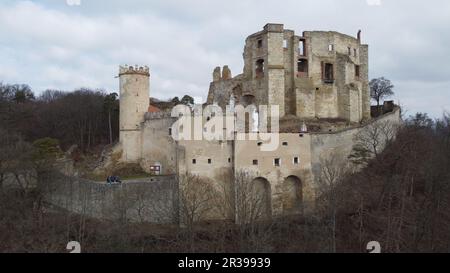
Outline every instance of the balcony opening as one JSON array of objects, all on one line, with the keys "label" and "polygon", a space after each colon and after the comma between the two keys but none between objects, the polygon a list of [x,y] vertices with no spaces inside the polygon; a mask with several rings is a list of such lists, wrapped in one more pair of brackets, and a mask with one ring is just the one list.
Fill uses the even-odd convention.
[{"label": "balcony opening", "polygon": [[299,41],[299,46],[298,51],[299,49],[299,55],[302,56],[306,56],[305,45],[305,40],[301,39]]},{"label": "balcony opening", "polygon": [[308,61],[305,59],[298,59],[297,64],[297,77],[302,78],[307,77],[308,75]]}]

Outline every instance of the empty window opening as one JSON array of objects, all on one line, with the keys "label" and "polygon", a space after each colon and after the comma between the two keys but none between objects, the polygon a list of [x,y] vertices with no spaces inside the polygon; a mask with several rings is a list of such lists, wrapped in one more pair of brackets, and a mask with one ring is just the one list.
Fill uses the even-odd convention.
[{"label": "empty window opening", "polygon": [[284,146],[288,146],[288,142],[282,142],[283,147]]},{"label": "empty window opening", "polygon": [[299,40],[299,55],[302,56],[306,56],[305,47],[305,40]]},{"label": "empty window opening", "polygon": [[281,159],[279,158],[275,158],[274,161],[274,166],[278,166],[276,167],[280,166],[281,162]]},{"label": "empty window opening", "polygon": [[348,55],[351,56],[351,47],[348,47]]},{"label": "empty window opening", "polygon": [[256,61],[256,77],[259,78],[264,77],[264,59],[260,59]]},{"label": "empty window opening", "polygon": [[253,162],[253,165],[258,165],[258,160],[253,160],[252,164]]},{"label": "empty window opening", "polygon": [[208,164],[211,164],[212,163],[212,159],[208,159]]},{"label": "empty window opening", "polygon": [[287,49],[288,48],[288,44],[286,39],[284,39],[283,42],[283,48]]},{"label": "empty window opening", "polygon": [[333,64],[329,63],[325,63],[323,66],[323,78],[325,83],[333,83],[334,81],[334,73]]},{"label": "empty window opening", "polygon": [[261,146],[263,143],[262,142],[258,142],[257,145],[257,146]]},{"label": "empty window opening", "polygon": [[231,163],[231,158],[228,158],[228,163]]},{"label": "empty window opening", "polygon": [[357,49],[354,49],[354,57],[357,57]]},{"label": "empty window opening", "polygon": [[173,135],[172,134],[172,128],[169,128],[169,136]]},{"label": "empty window opening", "polygon": [[257,41],[257,48],[262,48],[262,40],[261,39]]},{"label": "empty window opening", "polygon": [[297,76],[300,77],[307,77],[308,73],[308,61],[305,59],[298,59],[297,64],[297,69],[298,73]]},{"label": "empty window opening", "polygon": [[328,51],[331,51],[329,52],[334,51],[334,45],[333,44],[329,44],[328,47]]},{"label": "empty window opening", "polygon": [[196,159],[192,159],[192,164],[196,164]]},{"label": "empty window opening", "polygon": [[299,163],[299,157],[294,157],[293,160],[293,164],[298,165]]},{"label": "empty window opening", "polygon": [[355,65],[355,78],[358,79],[359,79],[360,75],[360,66],[359,65]]}]

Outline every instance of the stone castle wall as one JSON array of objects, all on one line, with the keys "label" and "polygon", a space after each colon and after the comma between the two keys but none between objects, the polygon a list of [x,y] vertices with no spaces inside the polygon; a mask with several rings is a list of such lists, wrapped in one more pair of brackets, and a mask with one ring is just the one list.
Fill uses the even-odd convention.
[{"label": "stone castle wall", "polygon": [[142,180],[130,181],[116,185],[108,185],[103,182],[96,182],[85,179],[61,175],[55,179],[51,179],[41,186],[44,190],[47,202],[75,213],[83,214],[87,216],[101,219],[114,220],[124,220],[134,222],[167,223],[176,223],[178,220],[178,186],[176,176],[163,176],[153,177]]}]

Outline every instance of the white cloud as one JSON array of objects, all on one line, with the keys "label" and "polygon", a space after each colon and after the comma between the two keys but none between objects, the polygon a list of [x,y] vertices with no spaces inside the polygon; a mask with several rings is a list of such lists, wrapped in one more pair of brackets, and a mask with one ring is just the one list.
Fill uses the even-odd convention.
[{"label": "white cloud", "polygon": [[[450,46],[450,35],[446,29],[450,22],[450,1],[436,0],[433,5],[424,6],[422,1],[385,1],[375,9],[368,5],[376,5],[382,2],[377,0],[363,1],[359,0],[337,1],[330,0],[310,1],[286,0],[281,5],[279,1],[227,1],[187,0],[183,1],[111,0],[84,1],[74,8],[62,0],[20,1],[4,0],[0,6],[0,81],[29,83],[37,92],[50,87],[69,90],[81,87],[104,88],[110,91],[117,91],[118,82],[115,78],[119,64],[147,64],[151,70],[151,95],[160,98],[183,95],[188,92],[193,96],[206,97],[213,67],[229,64],[234,76],[242,71],[242,52],[246,36],[260,30],[266,22],[279,22],[299,33],[304,30],[335,30],[355,36],[358,29],[363,29],[363,41],[370,44],[370,77],[385,76],[393,81],[398,95],[411,111],[426,109],[433,110],[450,96],[450,62],[443,61]],[[419,90],[428,88],[430,93],[425,100]]]}]

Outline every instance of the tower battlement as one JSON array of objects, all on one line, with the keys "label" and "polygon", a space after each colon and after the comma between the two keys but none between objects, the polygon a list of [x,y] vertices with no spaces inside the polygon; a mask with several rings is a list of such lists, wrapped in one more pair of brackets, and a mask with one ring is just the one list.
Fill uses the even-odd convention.
[{"label": "tower battlement", "polygon": [[119,76],[126,74],[139,74],[143,75],[150,76],[149,67],[147,66],[139,66],[137,65],[133,66],[125,65],[119,67]]}]

